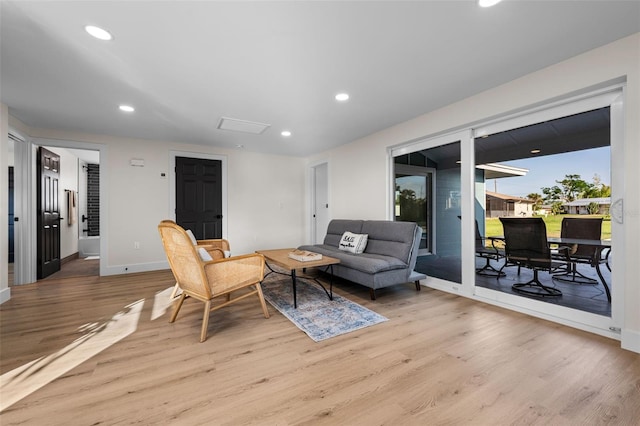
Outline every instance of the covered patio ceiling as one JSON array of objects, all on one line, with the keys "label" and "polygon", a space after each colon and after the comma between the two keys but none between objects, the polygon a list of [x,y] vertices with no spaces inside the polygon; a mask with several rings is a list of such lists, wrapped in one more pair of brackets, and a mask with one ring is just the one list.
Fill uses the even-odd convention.
[{"label": "covered patio ceiling", "polygon": [[[539,157],[603,147],[610,145],[610,111],[609,107],[602,108],[523,127],[489,135],[475,140],[475,157],[477,166],[487,171],[486,179],[521,175],[526,174],[526,170],[503,165],[499,163],[508,161]],[[453,143],[421,151],[419,152],[433,162],[438,164],[438,168],[447,168],[459,166],[460,148],[457,143]]]}]

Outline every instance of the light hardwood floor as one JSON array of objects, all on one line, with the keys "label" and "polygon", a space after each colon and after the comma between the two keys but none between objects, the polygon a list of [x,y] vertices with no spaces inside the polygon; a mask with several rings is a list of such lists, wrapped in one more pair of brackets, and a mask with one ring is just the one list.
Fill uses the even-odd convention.
[{"label": "light hardwood floor", "polygon": [[[198,343],[202,303],[186,302],[175,324],[168,324],[169,312],[162,311],[173,281],[169,270],[112,277],[80,277],[46,281],[12,288],[12,299],[0,306],[1,338],[2,405],[18,398],[0,414],[1,425],[177,424],[339,425],[494,425],[498,424],[595,425],[600,424],[637,425],[640,418],[640,355],[620,349],[619,342],[426,288],[417,293],[412,283],[379,292],[377,301],[369,301],[367,288],[343,284],[334,291],[389,318],[387,322],[316,344],[270,306],[271,319],[264,318],[257,300],[249,299],[211,314],[207,342]],[[37,360],[27,370],[20,367]]]}]

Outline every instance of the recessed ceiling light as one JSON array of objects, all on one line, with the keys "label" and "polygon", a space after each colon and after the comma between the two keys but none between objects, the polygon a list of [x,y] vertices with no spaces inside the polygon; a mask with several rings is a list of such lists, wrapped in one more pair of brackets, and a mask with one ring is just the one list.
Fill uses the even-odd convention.
[{"label": "recessed ceiling light", "polygon": [[86,25],[88,26],[85,26],[85,30],[91,35],[96,38],[101,40],[108,41],[113,39],[113,36],[107,31],[101,28],[94,26],[90,25]]},{"label": "recessed ceiling light", "polygon": [[121,111],[126,112],[134,112],[135,110],[135,108],[131,106],[127,105],[120,105],[119,108]]},{"label": "recessed ceiling light", "polygon": [[349,94],[345,93],[340,93],[335,96],[335,100],[343,102],[348,100],[349,98]]},{"label": "recessed ceiling light", "polygon": [[484,7],[490,7],[495,5],[501,1],[502,0],[478,0],[478,2],[479,6]]},{"label": "recessed ceiling light", "polygon": [[539,149],[534,149],[529,152],[532,154],[537,154],[541,152],[541,150]]},{"label": "recessed ceiling light", "polygon": [[290,131],[286,130],[285,130],[281,132],[281,135],[285,137],[287,137],[291,136],[292,133]]}]

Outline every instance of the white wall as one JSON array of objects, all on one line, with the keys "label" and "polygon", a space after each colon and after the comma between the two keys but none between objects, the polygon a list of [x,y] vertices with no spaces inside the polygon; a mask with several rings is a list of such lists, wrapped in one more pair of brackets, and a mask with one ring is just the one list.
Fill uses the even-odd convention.
[{"label": "white wall", "polygon": [[1,172],[0,184],[0,210],[0,240],[0,304],[10,299],[10,290],[8,286],[8,205],[6,201],[8,198],[8,108],[4,104],[0,104],[0,174]]},{"label": "white wall", "polygon": [[[152,141],[37,129],[28,129],[33,141],[46,145],[55,145],[55,142],[81,144],[75,148],[96,149],[97,144],[106,148],[104,158],[101,153],[101,179],[107,186],[106,196],[101,199],[101,209],[106,209],[106,220],[101,222],[101,238],[107,242],[106,254],[100,253],[106,265],[100,271],[104,274],[130,273],[168,267],[156,227],[161,220],[174,217],[169,211],[169,174],[170,151],[190,152],[222,156],[226,157],[228,179],[227,238],[230,242],[232,254],[245,254],[260,249],[293,247],[303,244],[304,159],[269,155],[164,141]],[[144,167],[134,167],[130,165],[131,158],[144,159]],[[139,249],[134,249],[134,241],[139,243]]]},{"label": "white wall", "polygon": [[386,219],[387,210],[387,148],[430,136],[470,127],[474,124],[524,109],[596,87],[621,78],[626,78],[625,121],[625,134],[624,141],[625,159],[624,218],[625,235],[624,256],[628,267],[621,283],[625,289],[625,316],[622,337],[623,345],[640,352],[640,288],[634,267],[640,248],[640,192],[636,189],[640,178],[640,129],[640,33],[638,33],[471,97],[358,140],[348,145],[308,158],[309,164],[328,157],[331,165],[330,191],[334,217]]}]

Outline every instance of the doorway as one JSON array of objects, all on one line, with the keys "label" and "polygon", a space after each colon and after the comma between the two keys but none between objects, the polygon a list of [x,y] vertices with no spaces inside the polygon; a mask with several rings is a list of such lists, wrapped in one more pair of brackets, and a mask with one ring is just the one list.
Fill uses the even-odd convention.
[{"label": "doorway", "polygon": [[[616,212],[615,206],[621,203],[624,184],[624,165],[622,128],[623,114],[623,87],[614,87],[578,96],[555,104],[474,129],[472,145],[475,170],[474,219],[478,220],[484,233],[499,232],[493,229],[492,218],[485,218],[487,196],[483,166],[498,161],[523,169],[532,175],[541,171],[545,177],[535,179],[540,191],[524,190],[519,195],[532,201],[542,195],[541,209],[536,206],[532,215],[543,217],[547,226],[547,236],[553,237],[555,223],[559,229],[564,217],[583,217],[572,206],[589,198],[594,211],[591,215],[601,217],[603,221],[601,239],[609,241],[612,256],[623,251],[624,234],[620,211]],[[473,293],[478,299],[611,337],[617,338],[624,308],[624,286],[616,286],[617,278],[624,275],[624,257],[615,257],[615,264],[609,264],[611,271],[602,267],[607,284],[611,290],[611,302],[607,297],[603,283],[590,265],[583,265],[583,272],[596,278],[591,285],[567,283],[549,278],[551,285],[562,290],[562,297],[551,299],[533,298],[511,293],[511,283],[504,288],[496,288],[496,281],[506,281],[505,278],[494,279],[489,283],[469,271],[474,278]],[[499,192],[512,192],[506,182],[510,179],[524,182],[523,177],[497,178]],[[571,187],[577,182],[586,189],[583,194],[576,194]],[[584,299],[579,303],[574,300],[576,295]],[[527,282],[526,275],[516,282]],[[489,187],[496,188],[495,183],[489,183]]]},{"label": "doorway", "polygon": [[311,235],[312,244],[320,244],[324,241],[330,218],[329,209],[328,178],[329,180],[328,163],[325,162],[311,167],[311,192],[312,196],[311,217]]},{"label": "doorway", "polygon": [[[98,164],[101,158],[107,158],[107,145],[71,141],[35,138],[31,139],[18,136],[12,129],[9,136],[13,143],[14,179],[15,183],[14,196],[15,218],[15,261],[13,265],[13,285],[19,285],[37,282],[38,229],[37,222],[37,171],[36,167],[38,146],[62,155],[61,166],[63,183],[59,183],[59,205],[62,209],[61,220],[67,222],[62,227],[60,259],[61,259],[61,271],[49,276],[55,278],[57,274],[72,273],[68,276],[105,275],[108,262],[106,253],[107,235],[102,236],[98,242],[100,253],[105,253],[98,259],[94,259],[90,274],[86,272],[88,264],[83,264],[81,269],[85,272],[74,272],[64,271],[67,266],[65,261],[73,260],[73,255],[77,256],[79,228],[77,224],[69,224],[70,217],[67,213],[67,193],[64,189],[78,191],[78,159],[89,158],[89,162]],[[107,192],[108,170],[105,169],[97,186],[100,197],[104,199]],[[98,217],[105,228],[108,221],[106,209],[99,209]]]},{"label": "doorway", "polygon": [[406,220],[415,222],[424,229],[415,270],[428,275],[432,280],[436,280],[449,289],[462,283],[461,202],[461,173],[460,160],[462,135],[457,134],[424,140],[408,146],[392,150],[394,195],[393,216],[396,220]]},{"label": "doorway", "polygon": [[190,229],[197,240],[222,238],[222,169],[220,160],[215,160],[180,157],[176,157],[176,207],[175,211],[176,223],[186,229]]},{"label": "doorway", "polygon": [[[228,238],[227,201],[227,156],[214,155],[181,151],[169,151],[169,209],[167,217],[172,218],[179,224],[187,229],[191,229],[197,239],[210,238]],[[183,177],[178,177],[178,166],[180,162],[182,170],[180,172]]]},{"label": "doorway", "polygon": [[59,222],[60,269],[51,275],[38,277],[39,279],[50,278],[63,278],[83,276],[100,276],[101,243],[100,226],[101,205],[100,200],[100,151],[45,145],[38,149],[44,149],[57,153],[60,158],[59,169],[58,206]]}]

